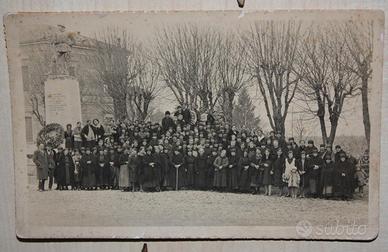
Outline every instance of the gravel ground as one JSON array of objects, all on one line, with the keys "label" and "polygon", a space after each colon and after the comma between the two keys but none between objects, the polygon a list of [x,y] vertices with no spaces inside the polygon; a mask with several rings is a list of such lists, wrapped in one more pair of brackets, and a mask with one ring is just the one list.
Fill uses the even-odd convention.
[{"label": "gravel ground", "polygon": [[356,224],[367,224],[368,202],[366,198],[349,201],[342,201],[315,199],[294,199],[274,196],[194,191],[173,191],[149,193],[110,191],[55,191],[39,192],[31,189],[29,193],[28,212],[29,210],[28,222],[33,225],[54,226],[167,226],[192,225],[215,226],[240,225],[293,226],[301,220],[307,220],[316,225],[323,225],[331,221],[338,221],[342,223],[356,222]]}]

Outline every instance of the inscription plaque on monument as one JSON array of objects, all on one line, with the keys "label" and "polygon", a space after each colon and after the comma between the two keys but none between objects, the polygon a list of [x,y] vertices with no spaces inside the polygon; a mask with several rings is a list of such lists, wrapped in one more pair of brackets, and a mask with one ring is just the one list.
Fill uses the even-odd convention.
[{"label": "inscription plaque on monument", "polygon": [[45,95],[46,117],[46,123],[60,123],[64,128],[69,122],[74,126],[76,122],[81,121],[81,105],[80,98],[79,85],[78,80],[68,77],[62,79],[58,78],[53,79],[49,78],[45,83]]}]

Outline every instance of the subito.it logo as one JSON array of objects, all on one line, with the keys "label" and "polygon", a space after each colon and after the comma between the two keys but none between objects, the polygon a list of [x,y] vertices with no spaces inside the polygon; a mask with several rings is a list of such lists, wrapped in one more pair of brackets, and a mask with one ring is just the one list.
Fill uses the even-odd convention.
[{"label": "subito.it logo", "polygon": [[312,233],[313,229],[312,224],[307,220],[302,220],[298,222],[296,226],[296,231],[298,235],[304,238],[308,238]]}]

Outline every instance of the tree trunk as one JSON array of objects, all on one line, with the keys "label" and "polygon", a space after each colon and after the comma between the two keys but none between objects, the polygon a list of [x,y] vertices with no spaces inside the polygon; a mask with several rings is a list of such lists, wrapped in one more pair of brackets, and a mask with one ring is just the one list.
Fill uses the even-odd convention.
[{"label": "tree trunk", "polygon": [[321,129],[322,139],[322,143],[325,144],[327,143],[328,139],[327,140],[327,135],[325,121],[324,116],[319,116],[320,127]]},{"label": "tree trunk", "polygon": [[362,87],[361,92],[362,100],[363,120],[365,135],[365,136],[367,143],[367,148],[369,151],[370,145],[370,120],[369,112],[368,97],[368,80],[367,78],[363,78],[362,81]]},{"label": "tree trunk", "polygon": [[127,112],[129,108],[129,110],[128,117],[129,117],[131,121],[135,120],[136,116],[136,112],[134,103],[133,99],[133,95],[128,95],[127,102],[127,109],[128,107]]},{"label": "tree trunk", "polygon": [[319,119],[321,131],[322,137],[322,143],[325,144],[327,143],[327,135],[325,119],[325,104],[321,97],[318,90],[317,92],[316,90],[317,104],[318,108],[317,115]]},{"label": "tree trunk", "polygon": [[151,101],[147,99],[144,99],[143,104],[143,111],[139,114],[141,114],[141,121],[143,121],[143,123],[146,119],[148,115],[148,111],[149,105]]},{"label": "tree trunk", "polygon": [[234,97],[235,97],[234,93],[228,93],[228,101],[227,118],[227,123],[228,121],[229,125],[233,125],[233,111],[234,103],[233,105]]},{"label": "tree trunk", "polygon": [[202,102],[202,109],[205,109],[203,110],[208,111],[209,107],[209,102],[206,94],[202,95],[199,95],[199,97]]},{"label": "tree trunk", "polygon": [[328,139],[328,143],[331,145],[333,145],[336,134],[336,130],[338,125],[338,117],[334,118],[330,120],[331,121],[331,125],[330,134]]},{"label": "tree trunk", "polygon": [[139,121],[144,122],[147,117],[147,112],[143,112],[145,111],[139,113],[139,119],[138,117]]},{"label": "tree trunk", "polygon": [[126,105],[126,96],[121,96],[119,97],[115,97],[113,98],[114,112],[115,117],[116,121],[118,119],[128,118],[128,115]]},{"label": "tree trunk", "polygon": [[275,129],[275,133],[279,133],[281,134],[281,138],[284,139],[285,135],[285,118],[282,117],[281,114],[277,113],[274,116]]}]

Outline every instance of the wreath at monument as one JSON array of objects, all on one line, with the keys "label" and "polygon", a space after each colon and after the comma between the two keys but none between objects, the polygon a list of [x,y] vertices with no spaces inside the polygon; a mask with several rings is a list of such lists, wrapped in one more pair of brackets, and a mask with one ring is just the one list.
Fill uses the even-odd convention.
[{"label": "wreath at monument", "polygon": [[37,139],[37,143],[38,145],[42,143],[46,146],[51,146],[52,148],[56,148],[63,143],[64,139],[64,129],[60,124],[56,123],[51,123],[42,128],[38,134]]}]

